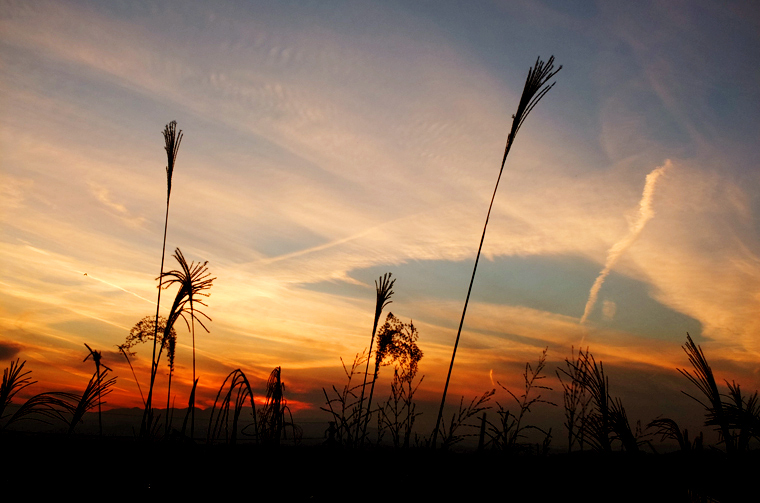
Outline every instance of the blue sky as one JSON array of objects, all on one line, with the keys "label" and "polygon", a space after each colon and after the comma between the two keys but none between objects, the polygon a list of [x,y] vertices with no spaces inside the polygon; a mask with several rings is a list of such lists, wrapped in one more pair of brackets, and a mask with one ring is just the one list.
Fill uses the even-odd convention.
[{"label": "blue sky", "polygon": [[[80,382],[91,370],[81,362],[83,342],[113,352],[133,324],[151,312],[160,259],[165,190],[163,126],[173,119],[184,132],[173,183],[167,249],[181,248],[188,260],[207,260],[216,279],[207,311],[214,321],[197,344],[205,394],[211,394],[219,378],[237,366],[262,379],[279,364],[296,397],[308,403],[321,387],[341,380],[340,361],[367,347],[374,306],[374,279],[388,271],[397,278],[392,312],[419,327],[425,380],[421,396],[431,399],[440,394],[482,226],[509,128],[529,68],[539,55],[563,66],[551,91],[527,119],[510,154],[495,203],[453,378],[452,394],[480,393],[494,372],[502,382],[520,386],[520,367],[547,346],[554,363],[569,354],[570,345],[588,344],[595,355],[628,376],[662,374],[663,397],[687,384],[671,377],[687,361],[680,347],[688,330],[711,356],[719,378],[736,379],[749,389],[760,388],[758,193],[760,12],[746,2],[489,2],[112,2],[4,2],[0,17],[0,154],[2,189],[0,340],[5,356],[28,359],[42,385]],[[639,218],[647,175],[666,165],[650,195],[651,215],[614,264],[585,323],[580,323],[591,287],[615,245],[629,235]],[[117,400],[137,405],[127,366],[111,354],[120,378]],[[180,333],[178,395],[187,390],[189,342]],[[137,369],[146,369],[146,355],[138,355]]]}]

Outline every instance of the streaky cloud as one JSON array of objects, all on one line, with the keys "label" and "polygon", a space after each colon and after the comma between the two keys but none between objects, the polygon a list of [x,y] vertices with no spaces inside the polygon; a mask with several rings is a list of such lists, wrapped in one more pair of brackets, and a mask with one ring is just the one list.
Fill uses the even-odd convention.
[{"label": "streaky cloud", "polygon": [[627,249],[638,239],[646,224],[655,215],[652,206],[652,200],[656,183],[659,177],[672,165],[670,160],[666,160],[665,164],[656,168],[647,175],[644,190],[639,204],[638,217],[630,226],[628,234],[612,246],[608,252],[605,266],[596,279],[590,290],[589,297],[586,304],[583,315],[580,320],[581,325],[585,322],[592,311],[598,298],[598,294],[605,280],[618,260]]}]

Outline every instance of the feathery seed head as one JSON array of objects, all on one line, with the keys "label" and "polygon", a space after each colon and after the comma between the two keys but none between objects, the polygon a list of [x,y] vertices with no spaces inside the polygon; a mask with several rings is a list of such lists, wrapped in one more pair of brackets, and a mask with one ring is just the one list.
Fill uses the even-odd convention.
[{"label": "feathery seed head", "polygon": [[166,169],[167,173],[167,199],[169,198],[171,191],[171,187],[172,177],[178,151],[183,135],[181,130],[177,131],[176,127],[177,125],[176,121],[172,121],[166,125],[163,133],[165,140],[165,149],[167,153],[167,165]]},{"label": "feathery seed head", "polygon": [[545,86],[548,81],[562,69],[561,65],[554,71],[554,55],[545,63],[538,57],[535,66],[530,69],[528,74],[523,92],[516,112],[513,116],[513,121],[512,128],[508,137],[508,145],[514,140],[515,136],[525,119],[535,106],[554,85],[554,83]]},{"label": "feathery seed head", "polygon": [[386,273],[375,282],[377,295],[376,310],[376,317],[378,317],[385,307],[392,302],[390,298],[394,293],[392,289],[396,279],[391,279],[392,273]]}]

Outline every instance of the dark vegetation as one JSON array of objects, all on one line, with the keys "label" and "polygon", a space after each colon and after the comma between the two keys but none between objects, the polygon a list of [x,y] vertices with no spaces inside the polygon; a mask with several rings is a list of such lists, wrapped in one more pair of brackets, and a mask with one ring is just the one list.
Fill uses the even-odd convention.
[{"label": "dark vegetation", "polygon": [[[466,299],[435,428],[420,432],[415,394],[424,377],[418,374],[423,353],[418,346],[418,329],[389,312],[381,326],[382,313],[391,302],[395,281],[388,272],[376,281],[376,303],[369,347],[355,356],[350,366],[343,362],[345,384],[324,389],[325,441],[309,447],[300,446],[301,431],[288,406],[282,367],[272,369],[257,411],[254,387],[242,369],[234,369],[221,384],[210,412],[196,410],[195,323],[205,330],[210,319],[200,310],[214,283],[205,262],[188,262],[178,248],[174,254],[178,269],[164,271],[165,244],[172,176],[182,135],[173,121],[164,130],[167,155],[167,205],[156,314],[139,320],[118,348],[128,363],[143,403],[140,425],[129,438],[103,434],[101,407],[115,382],[99,351],[85,345],[96,368],[82,392],[43,392],[18,403],[16,395],[36,383],[22,361],[14,360],[4,369],[0,398],[0,435],[6,476],[21,485],[47,481],[35,491],[58,493],[62,487],[81,485],[81,492],[120,488],[136,495],[216,495],[227,492],[295,500],[330,501],[348,496],[370,500],[465,499],[492,497],[547,501],[571,496],[593,501],[740,501],[746,493],[746,483],[758,468],[760,432],[760,404],[757,391],[748,395],[733,381],[720,388],[701,348],[688,336],[684,347],[691,369],[677,369],[690,383],[684,393],[704,408],[705,426],[718,432],[718,445],[706,445],[702,432],[692,437],[671,418],[657,417],[646,425],[631,424],[621,399],[611,394],[610,378],[588,348],[574,350],[554,372],[563,397],[564,431],[556,433],[532,422],[532,413],[539,408],[560,407],[545,397],[553,388],[547,380],[547,347],[541,352],[535,364],[525,363],[522,391],[514,391],[498,383],[506,402],[496,401],[497,389],[489,389],[472,398],[461,397],[457,408],[444,415],[446,395],[467,306]],[[193,345],[193,383],[182,420],[176,419],[171,387],[179,318],[184,321]],[[515,135],[529,112],[551,87],[544,84],[555,74],[551,59],[532,68],[505,148],[502,169]],[[136,345],[152,344],[151,368],[145,395],[130,360]],[[168,372],[166,408],[161,412],[153,406],[156,377],[164,353]],[[27,421],[61,425],[63,434],[33,433],[17,427]],[[93,409],[98,408],[98,435],[77,434],[76,429]],[[166,318],[159,316],[162,290],[177,289]],[[674,452],[657,454],[658,439],[678,446]],[[204,412],[203,433],[196,433],[196,412]],[[567,445],[553,448],[555,434]],[[467,297],[471,291],[477,267],[477,257]],[[507,481],[493,487],[490,481]]]}]

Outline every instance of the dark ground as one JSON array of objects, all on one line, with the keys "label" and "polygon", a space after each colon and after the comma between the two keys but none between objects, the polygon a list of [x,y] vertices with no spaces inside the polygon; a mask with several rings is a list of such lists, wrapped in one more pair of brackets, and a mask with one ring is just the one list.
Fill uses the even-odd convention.
[{"label": "dark ground", "polygon": [[757,483],[760,465],[760,451],[728,461],[721,452],[707,451],[686,456],[681,453],[659,454],[596,453],[552,454],[544,457],[523,455],[507,456],[490,452],[454,453],[416,449],[400,451],[378,448],[351,451],[321,446],[267,448],[249,444],[233,446],[161,442],[145,444],[134,437],[110,437],[12,432],[0,433],[0,468],[5,488],[18,488],[32,499],[42,495],[113,499],[138,498],[151,500],[166,497],[229,497],[255,501],[263,497],[286,501],[574,501],[758,501]]}]

